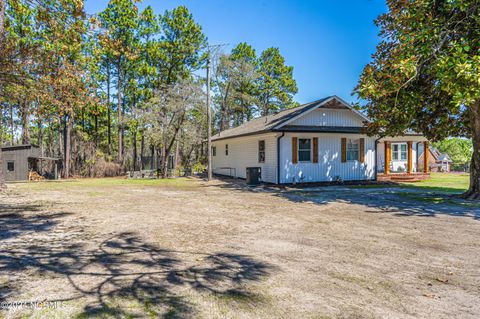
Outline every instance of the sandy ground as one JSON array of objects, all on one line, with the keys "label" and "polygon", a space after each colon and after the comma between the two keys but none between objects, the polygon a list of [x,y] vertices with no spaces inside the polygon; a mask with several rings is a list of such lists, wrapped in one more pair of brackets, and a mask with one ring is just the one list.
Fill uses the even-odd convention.
[{"label": "sandy ground", "polygon": [[421,204],[404,197],[396,197],[389,191],[374,189],[321,188],[313,191],[253,191],[221,181],[207,183],[196,179],[165,184],[158,182],[121,183],[92,181],[11,185],[8,193],[0,195],[0,298],[4,309],[0,315],[9,318],[144,318],[456,318],[480,318],[480,215],[474,209]]}]

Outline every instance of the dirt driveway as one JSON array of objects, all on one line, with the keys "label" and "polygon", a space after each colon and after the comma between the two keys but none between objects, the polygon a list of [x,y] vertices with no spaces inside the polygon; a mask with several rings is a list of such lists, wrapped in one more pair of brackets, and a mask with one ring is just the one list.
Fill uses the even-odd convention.
[{"label": "dirt driveway", "polygon": [[420,204],[409,196],[398,196],[388,190],[371,189],[325,188],[310,191],[253,191],[220,181],[208,183],[197,180],[141,181],[104,179],[67,182],[11,185],[7,194],[0,195],[0,298],[4,309],[0,315],[9,318],[33,317],[38,318],[270,318],[480,318],[480,216],[475,209],[461,206]]}]

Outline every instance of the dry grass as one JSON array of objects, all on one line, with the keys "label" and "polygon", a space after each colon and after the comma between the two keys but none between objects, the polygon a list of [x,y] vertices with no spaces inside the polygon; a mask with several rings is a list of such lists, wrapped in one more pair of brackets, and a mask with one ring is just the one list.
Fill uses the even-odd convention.
[{"label": "dry grass", "polygon": [[[480,314],[480,252],[478,248],[480,226],[477,214],[453,213],[454,208],[441,206],[415,206],[418,202],[403,196],[401,205],[389,197],[376,200],[382,189],[322,189],[316,194],[269,192],[254,192],[223,182],[206,182],[189,179],[155,180],[130,180],[109,178],[47,183],[12,184],[8,193],[0,196],[0,294],[6,301],[62,301],[61,307],[0,312],[6,317],[61,318],[293,318],[478,318]],[[418,213],[423,209],[429,214]]]}]

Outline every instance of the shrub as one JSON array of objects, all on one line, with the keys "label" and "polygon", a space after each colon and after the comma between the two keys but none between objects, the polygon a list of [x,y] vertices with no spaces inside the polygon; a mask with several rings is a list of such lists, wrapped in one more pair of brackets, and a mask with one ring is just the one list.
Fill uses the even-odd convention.
[{"label": "shrub", "polygon": [[192,168],[193,173],[204,173],[206,169],[206,165],[203,164],[199,162],[198,162],[194,164]]}]

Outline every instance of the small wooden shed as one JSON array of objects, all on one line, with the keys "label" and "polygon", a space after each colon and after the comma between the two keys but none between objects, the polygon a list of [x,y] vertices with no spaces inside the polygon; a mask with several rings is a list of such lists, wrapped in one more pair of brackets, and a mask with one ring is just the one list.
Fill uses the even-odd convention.
[{"label": "small wooden shed", "polygon": [[[3,173],[4,171],[6,181],[20,181],[29,179],[29,173],[32,171],[36,172],[40,175],[50,179],[58,179],[58,165],[59,159],[46,157],[41,156],[41,152],[39,147],[29,144],[22,145],[2,146],[3,158]],[[45,162],[50,168],[46,169],[45,170]]]}]

